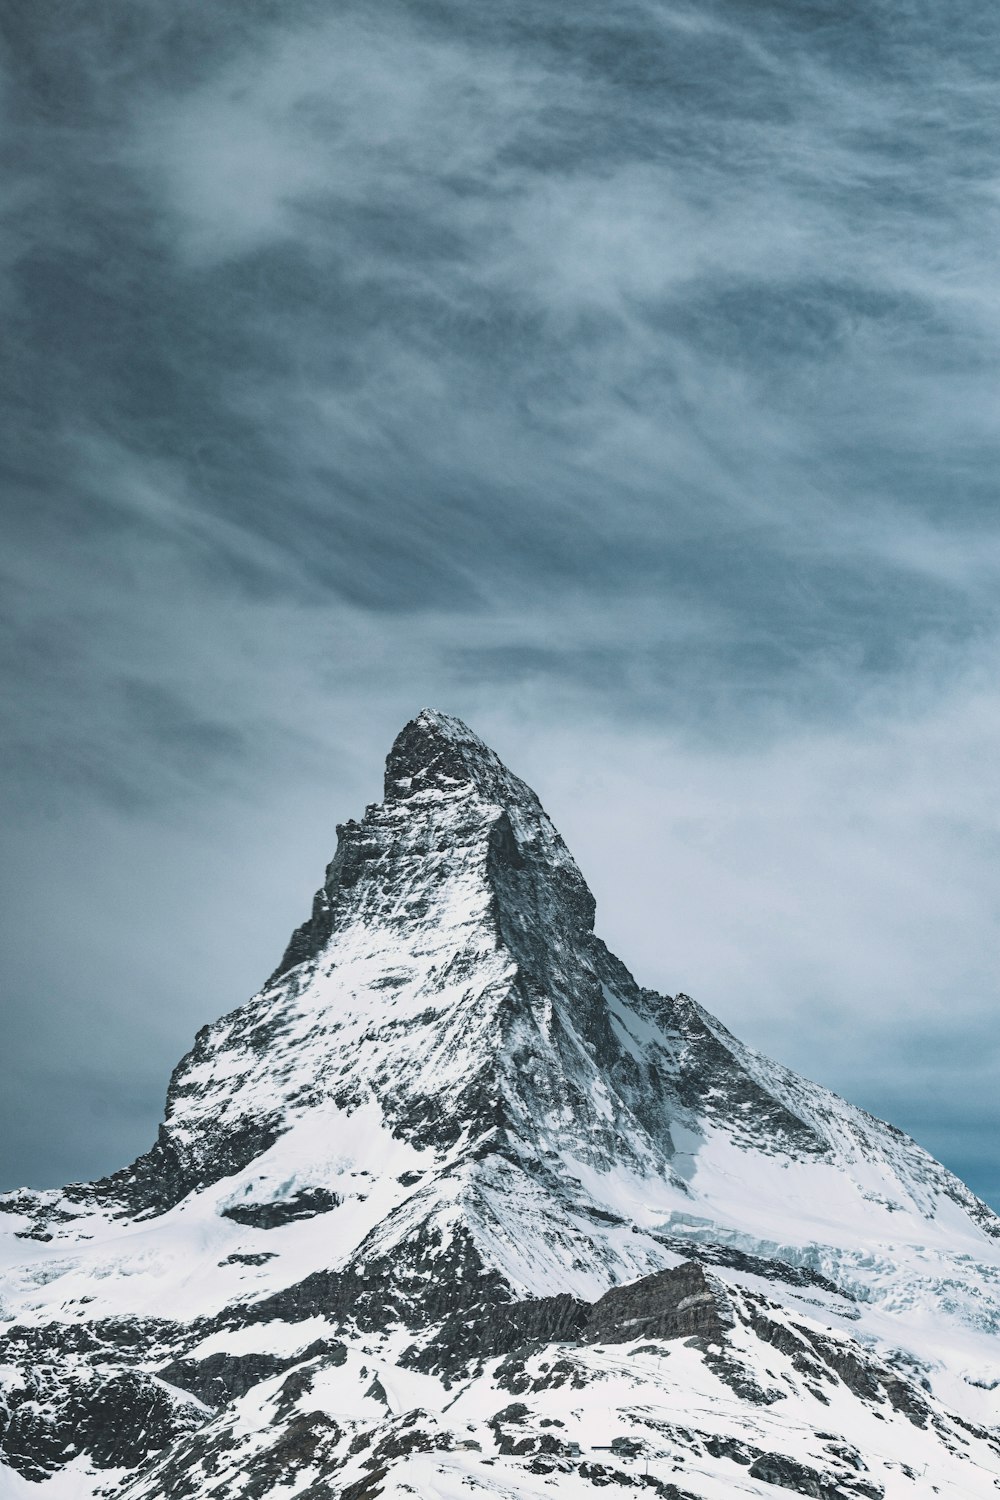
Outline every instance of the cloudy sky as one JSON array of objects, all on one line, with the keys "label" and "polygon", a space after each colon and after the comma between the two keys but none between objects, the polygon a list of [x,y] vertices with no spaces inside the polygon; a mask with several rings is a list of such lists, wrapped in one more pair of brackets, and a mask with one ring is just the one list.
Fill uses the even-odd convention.
[{"label": "cloudy sky", "polygon": [[0,248],[4,822],[0,1186],[52,1185],[117,1167],[152,1141],[168,1074],[198,1025],[247,998],[274,965],[334,850],[334,826],[379,794],[382,759],[396,730],[426,702],[467,719],[539,792],[596,890],[601,932],[647,985],[691,992],[743,1037],[907,1129],[999,1206],[1000,1046],[996,1021],[1000,764],[1000,462],[1000,14],[992,0],[967,0],[958,26],[935,0],[578,0],[378,0],[57,0],[4,7],[0,78],[4,179]]}]

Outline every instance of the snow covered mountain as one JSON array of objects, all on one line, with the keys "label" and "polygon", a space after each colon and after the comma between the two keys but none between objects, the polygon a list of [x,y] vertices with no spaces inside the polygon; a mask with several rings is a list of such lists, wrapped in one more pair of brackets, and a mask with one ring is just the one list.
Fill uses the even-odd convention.
[{"label": "snow covered mountain", "polygon": [[743,1046],[691,999],[643,991],[593,932],[594,898],[535,795],[460,721],[426,709],[399,734],[387,759],[384,801],[343,826],[323,885],[274,974],[250,1003],[202,1030],[173,1075],[157,1144],[130,1167],[98,1183],[0,1197],[0,1496],[373,1500],[376,1495],[578,1496],[612,1483],[669,1497],[774,1496],[779,1488],[819,1498],[995,1494],[1000,1485],[1000,1220],[941,1165],[900,1132]]}]

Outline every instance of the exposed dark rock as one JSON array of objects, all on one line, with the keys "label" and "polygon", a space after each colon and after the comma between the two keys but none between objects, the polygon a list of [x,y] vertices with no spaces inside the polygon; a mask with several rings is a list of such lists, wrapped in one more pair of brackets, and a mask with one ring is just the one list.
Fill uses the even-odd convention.
[{"label": "exposed dark rock", "polygon": [[927,1402],[922,1398],[909,1381],[885,1372],[882,1376],[882,1386],[890,1403],[894,1409],[903,1413],[916,1426],[923,1428],[927,1426],[930,1412]]},{"label": "exposed dark rock", "polygon": [[359,1261],[341,1271],[318,1271],[292,1286],[254,1302],[234,1304],[212,1321],[214,1327],[238,1327],[278,1320],[298,1322],[317,1315],[341,1325],[372,1331],[400,1324],[415,1330],[427,1327],[458,1311],[495,1305],[511,1297],[508,1285],[496,1272],[487,1269],[466,1230],[457,1231],[445,1247],[437,1228],[424,1226],[396,1255]]},{"label": "exposed dark rock", "polygon": [[341,1488],[338,1493],[337,1500],[376,1500],[383,1492],[383,1483],[388,1473],[388,1466],[383,1466],[373,1471],[370,1475],[364,1476],[358,1480]]},{"label": "exposed dark rock", "polygon": [[301,1219],[313,1217],[336,1208],[342,1201],[339,1195],[323,1187],[303,1188],[287,1199],[257,1203],[249,1201],[226,1207],[221,1210],[221,1216],[247,1226],[267,1230]]},{"label": "exposed dark rock", "polygon": [[333,1363],[342,1363],[346,1353],[341,1343],[319,1340],[298,1353],[288,1356],[277,1356],[263,1352],[236,1355],[220,1352],[197,1360],[184,1358],[172,1361],[156,1371],[161,1379],[192,1394],[207,1405],[217,1407],[244,1394],[259,1382],[303,1362],[323,1356]]},{"label": "exposed dark rock", "polygon": [[641,1337],[677,1338],[696,1337],[720,1343],[733,1324],[732,1310],[722,1285],[707,1274],[699,1264],[689,1262],[651,1275],[625,1286],[613,1288],[592,1307],[583,1336],[588,1343],[624,1342]]},{"label": "exposed dark rock", "polygon": [[788,1392],[776,1385],[765,1386],[743,1360],[735,1355],[731,1350],[714,1343],[706,1346],[704,1340],[694,1339],[689,1341],[690,1345],[699,1349],[706,1365],[718,1379],[737,1395],[741,1401],[753,1406],[770,1406],[788,1398]]},{"label": "exposed dark rock", "polygon": [[[181,1151],[166,1125],[160,1125],[156,1144],[128,1167],[94,1184],[106,1201],[118,1204],[120,1214],[153,1216],[166,1212],[194,1190],[210,1185],[238,1172],[272,1146],[281,1132],[280,1122],[273,1118],[245,1118],[239,1126],[217,1131],[213,1139],[202,1142],[196,1159]],[[173,1072],[171,1084],[198,1058],[197,1044]],[[168,1088],[168,1112],[173,1093]]]},{"label": "exposed dark rock", "polygon": [[812,1497],[816,1500],[856,1500],[859,1496],[869,1500],[882,1500],[884,1489],[855,1476],[849,1478],[826,1475],[799,1461],[787,1456],[773,1453],[764,1453],[751,1466],[749,1472],[752,1477],[791,1491],[800,1496]]},{"label": "exposed dark rock", "polygon": [[262,1453],[255,1455],[252,1467],[241,1484],[241,1500],[259,1500],[272,1493],[276,1485],[284,1485],[301,1470],[318,1466],[328,1460],[344,1435],[336,1420],[322,1411],[298,1413],[290,1417],[274,1443]]},{"label": "exposed dark rock", "polygon": [[[327,946],[334,929],[334,901],[339,882],[340,871],[336,859],[327,866],[325,884],[315,893],[310,917],[293,932],[280,962],[269,978],[268,984],[272,984],[298,965],[314,958]],[[344,830],[338,825],[337,830],[338,838],[342,837]]]},{"label": "exposed dark rock", "polygon": [[570,1342],[619,1343],[642,1337],[668,1339],[694,1337],[721,1342],[733,1323],[733,1314],[723,1287],[695,1263],[688,1263],[612,1290],[593,1305],[565,1296],[488,1306],[470,1316],[465,1309],[444,1320],[428,1343],[409,1348],[401,1362],[422,1371],[441,1373],[453,1377],[488,1359],[517,1352],[526,1353],[545,1344]]},{"label": "exposed dark rock", "polygon": [[38,1210],[39,1204],[39,1198],[37,1194],[27,1190],[20,1190],[0,1195],[0,1212],[5,1213],[30,1215]]},{"label": "exposed dark rock", "polygon": [[[181,1333],[181,1325],[162,1319],[122,1318],[105,1318],[89,1322],[55,1322],[33,1325],[9,1324],[0,1335],[0,1363],[31,1366],[70,1356],[95,1356],[98,1362],[113,1363],[118,1366],[133,1364],[171,1346]],[[190,1337],[191,1327],[183,1330]]]},{"label": "exposed dark rock", "polygon": [[6,1413],[0,1416],[0,1458],[27,1479],[40,1480],[77,1454],[86,1454],[97,1468],[136,1469],[151,1456],[203,1423],[205,1413],[186,1400],[172,1397],[168,1389],[141,1372],[129,1371],[88,1378],[64,1377],[54,1389],[51,1382],[29,1375],[22,1386],[6,1390]]},{"label": "exposed dark rock", "polygon": [[427,1344],[406,1350],[401,1362],[421,1371],[452,1376],[484,1360],[519,1350],[578,1338],[590,1313],[590,1305],[564,1294],[558,1297],[507,1303],[489,1307],[474,1315],[456,1314],[446,1318]]},{"label": "exposed dark rock", "polygon": [[750,1466],[756,1458],[761,1456],[760,1450],[735,1437],[723,1436],[716,1434],[700,1434],[700,1440],[705,1451],[715,1458],[724,1457],[744,1467]]},{"label": "exposed dark rock", "polygon": [[439,1429],[426,1411],[418,1408],[406,1413],[394,1423],[391,1429],[375,1443],[365,1464],[380,1468],[415,1452],[449,1451],[454,1445],[453,1435],[447,1429]]}]

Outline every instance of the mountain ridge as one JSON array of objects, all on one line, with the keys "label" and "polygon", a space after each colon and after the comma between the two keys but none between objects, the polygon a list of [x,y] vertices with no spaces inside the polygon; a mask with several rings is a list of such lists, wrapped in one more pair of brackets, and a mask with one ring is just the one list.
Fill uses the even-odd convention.
[{"label": "mountain ridge", "polygon": [[[855,1401],[924,1413],[921,1379],[961,1404],[989,1450],[993,1345],[1000,1327],[1000,1220],[959,1181],[904,1134],[745,1047],[692,999],[644,990],[594,933],[594,897],[534,793],[462,721],[425,709],[397,735],[387,759],[384,800],[343,825],[322,886],[273,975],[252,1000],[202,1029],[171,1077],[163,1125],[151,1151],[112,1177],[57,1193],[5,1195],[0,1210],[11,1225],[0,1270],[0,1354],[17,1370],[28,1348],[52,1353],[54,1426],[62,1433],[88,1391],[123,1379],[121,1341],[134,1350],[124,1366],[163,1409],[158,1452],[191,1446],[180,1467],[223,1462],[200,1432],[228,1423],[290,1369],[351,1370],[378,1356],[381,1382],[424,1378],[441,1414],[454,1381],[522,1382],[506,1366],[515,1348],[586,1341],[586,1309],[633,1283],[653,1340],[693,1339],[723,1396],[770,1409],[778,1398],[759,1348],[784,1349],[797,1400],[820,1402],[831,1371]],[[17,1425],[36,1399],[12,1383],[0,1455],[51,1474],[74,1468]],[[694,1277],[694,1307],[728,1307],[709,1339],[670,1298],[674,1275]],[[323,1483],[347,1496],[349,1463],[338,1438]],[[192,1405],[228,1369],[219,1417]],[[326,1351],[307,1357],[292,1335],[307,1324]],[[599,1356],[588,1353],[574,1378],[589,1384]],[[235,1474],[221,1495],[256,1496]],[[118,1466],[126,1489],[147,1461]],[[591,1483],[571,1464],[559,1484]],[[611,1302],[627,1333],[626,1295]],[[623,1329],[595,1314],[613,1343]],[[287,1426],[279,1398],[267,1423]]]}]

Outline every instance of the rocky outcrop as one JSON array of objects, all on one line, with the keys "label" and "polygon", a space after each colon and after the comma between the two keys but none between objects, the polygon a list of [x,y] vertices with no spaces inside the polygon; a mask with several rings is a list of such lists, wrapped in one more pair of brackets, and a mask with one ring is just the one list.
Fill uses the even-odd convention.
[{"label": "rocky outcrop", "polygon": [[581,1336],[591,1312],[589,1304],[565,1294],[554,1297],[493,1305],[471,1315],[464,1312],[453,1314],[442,1320],[432,1337],[421,1345],[413,1345],[402,1354],[401,1363],[427,1373],[438,1373],[451,1380],[493,1358],[551,1343],[576,1341]]},{"label": "rocky outcrop", "polygon": [[25,1374],[20,1382],[7,1384],[0,1419],[0,1457],[8,1467],[28,1480],[40,1482],[75,1458],[86,1456],[97,1470],[116,1469],[135,1471],[182,1436],[204,1425],[205,1409],[155,1378],[134,1370],[100,1374],[86,1368],[80,1377],[64,1371],[55,1376],[43,1367]]},{"label": "rocky outcrop", "polygon": [[221,1211],[222,1216],[240,1224],[262,1229],[272,1229],[282,1225],[329,1212],[338,1206],[342,1200],[338,1195],[323,1187],[304,1188],[285,1198],[256,1203],[248,1200],[224,1207]]},{"label": "rocky outcrop", "polygon": [[704,1271],[699,1263],[687,1263],[644,1278],[628,1285],[611,1289],[591,1309],[584,1331],[586,1341],[616,1343],[645,1338],[671,1339],[691,1337],[720,1344],[734,1324],[732,1308],[721,1284]]},{"label": "rocky outcrop", "polygon": [[463,1312],[444,1319],[430,1340],[405,1351],[401,1361],[412,1368],[453,1378],[483,1365],[487,1360],[519,1352],[526,1353],[548,1344],[621,1343],[644,1339],[696,1338],[721,1344],[734,1322],[732,1308],[722,1285],[706,1274],[700,1264],[690,1262],[612,1290],[592,1305],[566,1295],[493,1306],[471,1316]]},{"label": "rocky outcrop", "polygon": [[814,1500],[862,1500],[883,1500],[884,1489],[860,1478],[836,1477],[825,1475],[810,1466],[790,1457],[772,1453],[767,1453],[760,1456],[749,1468],[750,1476],[790,1491],[799,1496],[814,1497]]},{"label": "rocky outcrop", "polygon": [[299,1352],[284,1357],[260,1352],[237,1355],[221,1352],[198,1359],[186,1358],[174,1360],[160,1368],[156,1373],[160,1379],[193,1395],[206,1406],[220,1407],[244,1395],[260,1382],[295,1366],[321,1357],[333,1364],[342,1364],[346,1355],[345,1345],[324,1340],[317,1340]]}]

